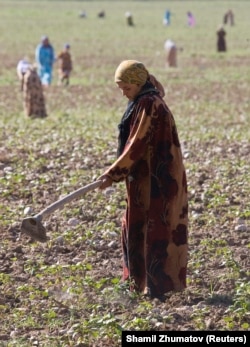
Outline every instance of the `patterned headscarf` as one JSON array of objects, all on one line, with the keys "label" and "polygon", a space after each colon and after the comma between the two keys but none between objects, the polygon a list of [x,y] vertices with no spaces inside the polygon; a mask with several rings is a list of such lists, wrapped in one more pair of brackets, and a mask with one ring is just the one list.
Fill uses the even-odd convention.
[{"label": "patterned headscarf", "polygon": [[140,62],[135,60],[126,60],[122,62],[119,65],[116,70],[114,79],[116,83],[121,82],[131,84],[144,85],[149,77],[149,74],[147,70],[144,65]]}]

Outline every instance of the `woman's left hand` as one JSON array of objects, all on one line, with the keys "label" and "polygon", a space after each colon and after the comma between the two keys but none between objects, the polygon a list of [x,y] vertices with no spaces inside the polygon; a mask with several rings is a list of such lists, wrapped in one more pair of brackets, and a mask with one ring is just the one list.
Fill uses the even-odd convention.
[{"label": "woman's left hand", "polygon": [[101,180],[102,182],[99,188],[100,189],[102,190],[107,188],[108,187],[112,186],[113,181],[112,180],[108,175],[103,175],[97,178],[99,179],[96,180]]}]

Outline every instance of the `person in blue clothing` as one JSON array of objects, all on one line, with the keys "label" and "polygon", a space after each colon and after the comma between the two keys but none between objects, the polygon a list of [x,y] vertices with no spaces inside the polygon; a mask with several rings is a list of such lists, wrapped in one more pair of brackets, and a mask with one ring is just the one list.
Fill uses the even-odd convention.
[{"label": "person in blue clothing", "polygon": [[166,26],[170,25],[171,13],[169,10],[166,10],[163,21],[163,24]]},{"label": "person in blue clothing", "polygon": [[36,61],[37,65],[37,71],[41,81],[42,85],[45,87],[49,86],[52,82],[53,65],[55,61],[55,54],[53,46],[50,43],[48,36],[43,36],[41,39],[41,43],[36,47],[35,56]]}]

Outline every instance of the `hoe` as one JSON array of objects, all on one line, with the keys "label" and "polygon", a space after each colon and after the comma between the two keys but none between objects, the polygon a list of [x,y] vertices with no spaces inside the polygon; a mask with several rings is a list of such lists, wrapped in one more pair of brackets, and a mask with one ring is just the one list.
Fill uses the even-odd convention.
[{"label": "hoe", "polygon": [[61,208],[67,203],[75,199],[100,186],[102,181],[100,180],[89,184],[69,194],[55,202],[50,205],[39,213],[32,217],[28,217],[23,219],[21,225],[21,231],[29,236],[33,239],[40,242],[46,242],[48,239],[46,234],[46,230],[42,223],[42,220],[45,215],[48,215]]}]

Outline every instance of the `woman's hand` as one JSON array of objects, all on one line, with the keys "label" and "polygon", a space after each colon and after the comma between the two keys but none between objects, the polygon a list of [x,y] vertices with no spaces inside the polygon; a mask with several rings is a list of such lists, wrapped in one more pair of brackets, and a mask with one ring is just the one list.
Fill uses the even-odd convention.
[{"label": "woman's hand", "polygon": [[102,190],[107,188],[108,187],[112,186],[113,181],[112,180],[108,175],[103,175],[97,178],[99,179],[96,180],[101,180],[102,182],[99,188],[100,189]]}]

